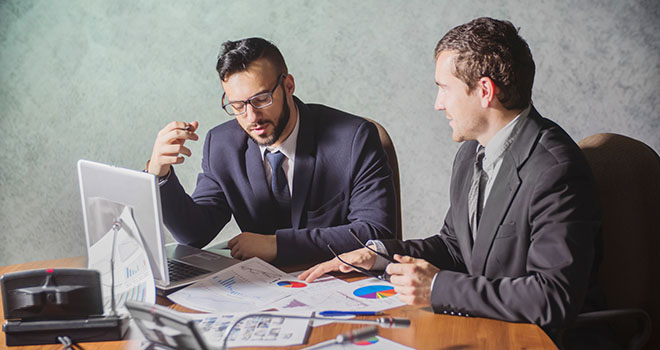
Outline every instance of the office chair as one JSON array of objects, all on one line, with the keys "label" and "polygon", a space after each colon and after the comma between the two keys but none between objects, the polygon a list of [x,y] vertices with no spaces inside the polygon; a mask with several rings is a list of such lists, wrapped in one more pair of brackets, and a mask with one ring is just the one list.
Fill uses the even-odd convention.
[{"label": "office chair", "polygon": [[396,228],[396,238],[400,240],[402,239],[402,223],[401,206],[400,183],[398,163],[398,159],[396,153],[393,143],[389,135],[383,126],[377,122],[368,118],[364,118],[376,126],[379,134],[379,137],[388,159],[388,163],[392,171],[392,177],[395,191],[396,201],[396,216],[397,221]]},{"label": "office chair", "polygon": [[585,313],[579,315],[573,328],[607,323],[615,332],[614,337],[626,340],[625,349],[660,349],[660,338],[657,331],[652,331],[652,326],[660,330],[660,210],[660,158],[656,152],[644,143],[622,135],[605,133],[589,136],[578,143],[585,155],[595,177],[602,215],[603,255],[598,277],[606,296],[609,310]]}]

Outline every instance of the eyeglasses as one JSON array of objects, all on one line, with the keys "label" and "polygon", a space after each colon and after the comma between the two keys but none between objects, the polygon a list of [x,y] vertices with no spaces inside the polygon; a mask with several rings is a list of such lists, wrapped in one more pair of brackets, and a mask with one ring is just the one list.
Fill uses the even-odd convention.
[{"label": "eyeglasses", "polygon": [[273,94],[277,88],[281,84],[283,79],[287,75],[281,74],[275,86],[270,92],[266,92],[255,95],[246,100],[240,101],[231,101],[225,102],[226,93],[223,93],[222,100],[222,108],[231,116],[236,116],[241,115],[246,113],[246,106],[248,102],[256,109],[262,109],[272,105],[273,101]]},{"label": "eyeglasses", "polygon": [[[384,272],[380,275],[368,270],[358,266],[351,264],[340,258],[338,254],[333,250],[330,244],[326,244],[328,248],[331,252],[338,260],[344,264],[349,266],[359,272],[368,276],[376,278],[380,280],[387,281],[389,282],[391,275],[386,272]],[[352,229],[349,229],[349,233],[359,242],[361,246],[371,251],[387,260],[392,263],[398,263],[393,258],[387,255],[377,251],[370,247],[364,244],[357,236]]]}]

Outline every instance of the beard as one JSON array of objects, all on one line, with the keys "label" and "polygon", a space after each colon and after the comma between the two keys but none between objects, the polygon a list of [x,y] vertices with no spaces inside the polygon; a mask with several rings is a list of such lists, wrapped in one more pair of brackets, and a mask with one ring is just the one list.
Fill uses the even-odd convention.
[{"label": "beard", "polygon": [[[258,139],[254,137],[246,130],[244,130],[249,137],[256,143],[261,146],[269,146],[277,142],[285,129],[289,121],[290,117],[290,109],[287,102],[286,96],[285,95],[281,113],[274,122],[274,130],[272,134],[264,138]],[[259,125],[259,126],[273,122],[264,120],[263,121],[259,121],[252,125]]]}]

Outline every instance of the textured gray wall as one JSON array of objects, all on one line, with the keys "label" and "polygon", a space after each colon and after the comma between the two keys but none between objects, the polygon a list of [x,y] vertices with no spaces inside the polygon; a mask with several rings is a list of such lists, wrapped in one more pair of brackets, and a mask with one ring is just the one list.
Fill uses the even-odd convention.
[{"label": "textured gray wall", "polygon": [[[597,132],[616,132],[642,140],[658,151],[660,147],[660,63],[660,7],[658,1],[491,1],[482,3],[462,1],[238,1],[172,2],[150,1],[0,1],[0,265],[85,254],[81,209],[74,163],[83,158],[141,170],[147,160],[157,131],[171,120],[200,120],[200,135],[228,118],[220,108],[221,88],[213,66],[222,41],[250,36],[264,36],[279,45],[297,82],[297,95],[304,101],[321,103],[376,119],[387,128],[396,145],[400,163],[405,238],[424,237],[437,232],[447,209],[450,166],[458,145],[452,142],[444,113],[434,111],[433,48],[441,36],[452,27],[482,15],[511,20],[530,44],[538,68],[533,101],[542,114],[560,123],[576,141]],[[177,170],[187,190],[191,193],[200,167],[202,141],[192,144],[193,157]],[[222,231],[224,237],[239,232],[234,224]]]}]

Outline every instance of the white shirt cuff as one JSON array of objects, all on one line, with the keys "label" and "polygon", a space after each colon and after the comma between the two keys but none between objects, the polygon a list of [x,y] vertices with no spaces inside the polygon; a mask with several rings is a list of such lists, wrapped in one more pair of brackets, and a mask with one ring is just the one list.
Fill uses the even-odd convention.
[{"label": "white shirt cuff", "polygon": [[[366,244],[378,252],[387,255],[389,255],[385,246],[380,240],[369,240]],[[374,265],[371,270],[384,270],[390,262],[386,259],[378,255],[377,256]]]}]

